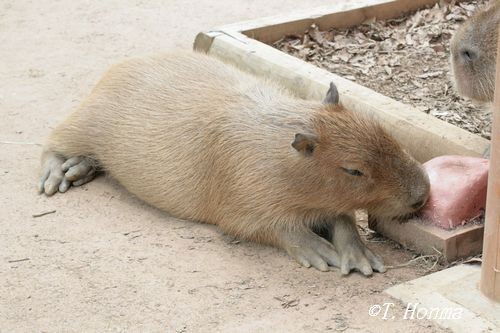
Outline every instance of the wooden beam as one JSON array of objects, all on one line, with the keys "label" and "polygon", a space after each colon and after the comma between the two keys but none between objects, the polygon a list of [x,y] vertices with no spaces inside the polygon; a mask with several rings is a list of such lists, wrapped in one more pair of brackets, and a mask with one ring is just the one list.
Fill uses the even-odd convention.
[{"label": "wooden beam", "polygon": [[483,243],[483,231],[484,229],[482,225],[470,225],[460,226],[451,230],[446,230],[439,227],[423,223],[420,219],[415,218],[403,223],[391,219],[378,221],[369,220],[369,225],[370,229],[375,230],[387,238],[395,240],[406,248],[414,250],[421,254],[434,255],[441,253],[446,260],[450,262],[462,258],[477,254],[481,252]]},{"label": "wooden beam", "polygon": [[480,289],[486,296],[500,302],[500,38],[497,47],[497,55],[495,94],[494,100],[491,145],[491,154],[488,184],[487,201],[485,223],[485,229],[483,251],[483,260],[481,274]]}]

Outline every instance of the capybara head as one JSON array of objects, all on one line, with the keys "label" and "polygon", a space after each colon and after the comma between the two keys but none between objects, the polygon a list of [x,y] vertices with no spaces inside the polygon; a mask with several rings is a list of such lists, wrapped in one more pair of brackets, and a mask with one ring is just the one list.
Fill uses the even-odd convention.
[{"label": "capybara head", "polygon": [[428,198],[430,185],[427,175],[419,163],[408,154],[401,147],[376,120],[347,110],[340,105],[325,105],[323,109],[315,114],[310,132],[296,134],[292,145],[298,153],[298,161],[294,168],[297,189],[302,189],[304,196],[311,199],[309,208],[326,210],[334,214],[351,212],[356,209],[366,209],[375,217],[398,217],[410,214],[421,208]]},{"label": "capybara head", "polygon": [[489,102],[493,100],[495,81],[496,52],[497,48],[498,32],[500,21],[500,5],[497,1],[493,1],[491,5],[486,9],[478,12],[465,22],[455,33],[451,41],[451,57],[452,71],[456,87],[460,95],[467,97],[480,102]]}]

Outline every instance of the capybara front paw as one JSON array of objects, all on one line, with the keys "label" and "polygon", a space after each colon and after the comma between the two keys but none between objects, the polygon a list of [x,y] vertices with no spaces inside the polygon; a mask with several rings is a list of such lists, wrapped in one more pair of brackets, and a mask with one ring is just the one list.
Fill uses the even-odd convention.
[{"label": "capybara front paw", "polygon": [[335,248],[331,243],[311,232],[305,232],[287,238],[285,248],[290,255],[304,267],[310,267],[312,266],[321,271],[327,271],[329,270],[328,266],[334,266],[339,267],[340,261],[339,256]]},{"label": "capybara front paw", "polygon": [[373,275],[373,271],[377,271],[382,273],[386,271],[385,267],[381,258],[375,254],[363,244],[357,242],[349,244],[341,251],[341,264],[340,266],[342,275],[348,275],[352,270],[356,270],[367,276]]},{"label": "capybara front paw", "polygon": [[371,266],[373,270],[382,273],[386,272],[386,269],[382,258],[370,250],[368,247],[364,246],[364,253],[370,263]]}]

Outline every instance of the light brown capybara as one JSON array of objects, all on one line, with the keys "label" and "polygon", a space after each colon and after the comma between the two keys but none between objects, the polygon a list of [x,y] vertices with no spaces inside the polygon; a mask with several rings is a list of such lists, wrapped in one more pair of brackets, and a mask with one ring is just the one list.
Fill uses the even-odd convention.
[{"label": "light brown capybara", "polygon": [[500,2],[497,0],[493,0],[486,9],[480,10],[462,24],[455,33],[451,41],[451,55],[450,59],[454,81],[459,94],[477,101],[484,102],[492,102],[494,93],[495,81],[496,55],[497,51],[498,31],[500,24]]},{"label": "light brown capybara", "polygon": [[104,170],[140,199],[177,217],[215,224],[229,234],[242,238],[283,248],[302,265],[326,271],[329,265],[340,267],[344,275],[354,268],[366,275],[385,270],[382,260],[363,244],[357,231],[353,214],[354,210],[364,208],[375,216],[400,216],[414,212],[426,202],[429,190],[428,178],[420,164],[407,154],[376,121],[345,109],[336,103],[339,97],[333,84],[324,102],[307,101],[296,98],[273,83],[262,80],[206,55],[180,51],[167,54],[129,60],[113,67],[101,80],[81,106],[53,131],[44,148],[39,191],[50,195],[90,181],[98,169]]},{"label": "light brown capybara", "polygon": [[[465,22],[455,33],[451,41],[451,54],[450,58],[452,73],[456,89],[461,96],[466,97],[479,102],[492,102],[494,98],[495,82],[496,59],[498,36],[498,30],[500,26],[500,0],[492,0],[484,10],[480,10]],[[490,147],[488,147],[482,156],[490,158]]]}]

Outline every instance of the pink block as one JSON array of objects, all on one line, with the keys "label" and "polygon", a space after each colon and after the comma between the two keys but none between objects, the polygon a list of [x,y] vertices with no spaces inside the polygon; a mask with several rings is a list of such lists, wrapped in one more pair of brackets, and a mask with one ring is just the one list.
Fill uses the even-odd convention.
[{"label": "pink block", "polygon": [[489,164],[489,160],[480,158],[457,156],[440,156],[422,164],[429,175],[431,187],[429,200],[421,211],[422,216],[433,224],[441,227],[445,229],[450,229],[463,224],[472,219],[480,215],[486,204],[487,183]]}]

